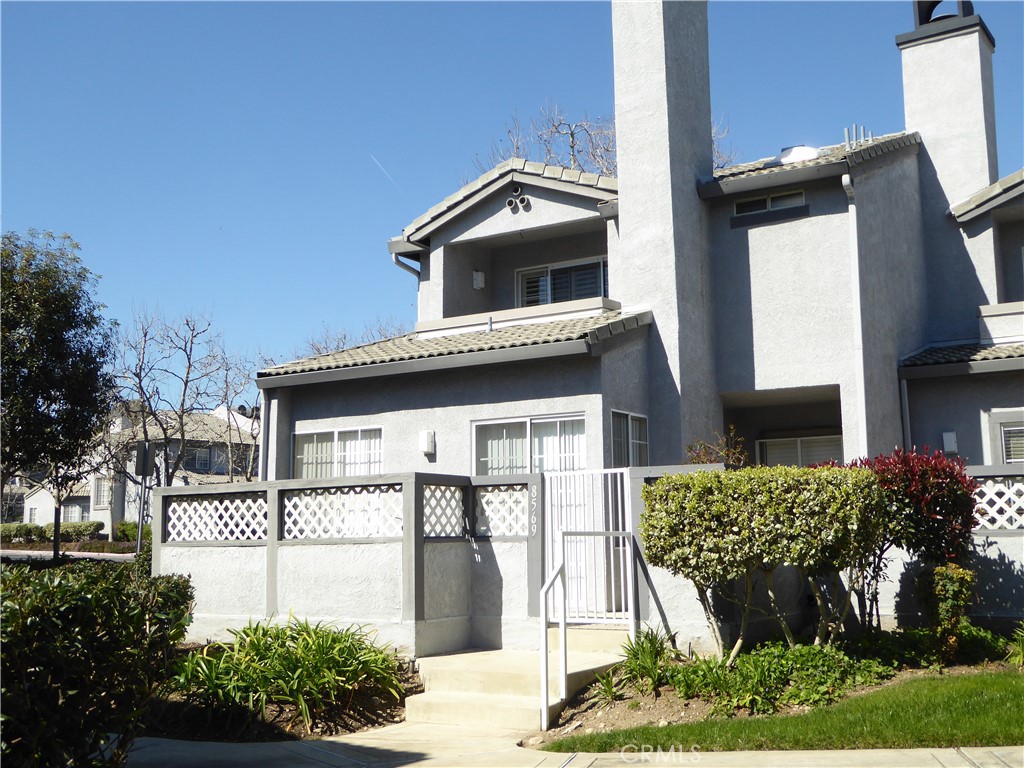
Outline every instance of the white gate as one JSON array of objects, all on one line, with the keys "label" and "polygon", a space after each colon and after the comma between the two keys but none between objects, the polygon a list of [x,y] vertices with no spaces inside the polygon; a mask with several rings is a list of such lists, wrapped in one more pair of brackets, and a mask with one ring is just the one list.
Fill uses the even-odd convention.
[{"label": "white gate", "polygon": [[[631,621],[633,519],[629,502],[627,469],[545,473],[546,573],[551,573],[561,565],[564,550],[566,602],[566,621],[574,623],[618,623]],[[561,602],[550,596],[552,616],[561,616]]]}]

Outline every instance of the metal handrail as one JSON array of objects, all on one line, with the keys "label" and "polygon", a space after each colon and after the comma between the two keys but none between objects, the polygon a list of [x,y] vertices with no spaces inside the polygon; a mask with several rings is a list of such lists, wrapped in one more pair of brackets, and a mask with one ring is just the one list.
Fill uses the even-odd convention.
[{"label": "metal handrail", "polygon": [[566,595],[564,546],[563,542],[561,563],[552,573],[542,587],[540,595],[541,607],[541,700],[540,728],[543,732],[549,729],[549,717],[550,711],[549,690],[548,647],[548,595],[557,580],[561,582],[561,609],[559,623],[560,657],[561,665],[560,700],[567,698],[567,674]]}]

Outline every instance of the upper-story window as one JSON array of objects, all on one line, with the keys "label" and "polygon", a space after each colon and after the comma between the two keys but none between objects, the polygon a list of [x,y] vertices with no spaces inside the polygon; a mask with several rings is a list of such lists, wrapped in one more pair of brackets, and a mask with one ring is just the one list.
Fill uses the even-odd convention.
[{"label": "upper-story window", "polygon": [[1002,457],[1003,463],[1013,463],[1024,462],[1024,422],[1018,422],[1016,423],[1005,423],[1001,425],[1002,449]]},{"label": "upper-story window", "polygon": [[797,190],[739,201],[735,202],[735,212],[736,216],[796,207],[804,205],[804,194],[802,190]]},{"label": "upper-story window", "polygon": [[545,266],[517,271],[517,304],[522,307],[535,306],[553,303],[587,298],[608,297],[607,259],[598,259],[589,261]]},{"label": "upper-story window", "polygon": [[822,464],[832,460],[840,463],[844,462],[843,449],[843,439],[841,434],[823,436],[757,440],[757,464],[765,466],[790,465],[806,467],[815,464]]}]

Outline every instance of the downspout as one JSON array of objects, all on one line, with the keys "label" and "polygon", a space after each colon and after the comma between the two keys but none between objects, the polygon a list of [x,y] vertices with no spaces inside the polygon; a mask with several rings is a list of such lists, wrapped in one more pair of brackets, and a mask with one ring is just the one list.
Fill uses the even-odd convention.
[{"label": "downspout", "polygon": [[400,260],[399,254],[395,253],[392,253],[392,259],[394,264],[405,271],[406,271],[413,275],[419,280],[420,272],[412,266]]},{"label": "downspout", "polygon": [[858,389],[856,400],[857,417],[860,423],[857,439],[857,452],[859,456],[868,457],[867,432],[866,383],[864,360],[862,316],[861,311],[861,292],[859,272],[859,244],[857,230],[857,214],[853,181],[850,173],[842,174],[842,186],[848,197],[850,236],[849,242],[850,252],[850,273],[852,300],[851,308],[853,331],[853,371]]},{"label": "downspout", "polygon": [[913,447],[910,418],[908,389],[907,380],[900,378],[900,400],[902,420],[902,426],[903,446],[904,450],[911,450]]}]

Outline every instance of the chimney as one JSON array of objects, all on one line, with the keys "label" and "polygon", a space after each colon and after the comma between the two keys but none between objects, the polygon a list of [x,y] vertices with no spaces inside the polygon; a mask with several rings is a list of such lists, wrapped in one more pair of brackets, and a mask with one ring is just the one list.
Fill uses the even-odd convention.
[{"label": "chimney", "polygon": [[713,174],[707,10],[706,2],[640,2],[613,0],[612,15],[619,198],[618,245],[609,261],[609,281],[612,297],[627,305],[648,307],[653,311],[654,324],[648,340],[647,392],[649,413],[679,414],[679,418],[652,419],[650,435],[650,463],[674,463],[683,456],[686,445],[721,430],[721,408],[715,379],[708,260],[709,243],[707,214],[697,192],[698,181],[710,179]]},{"label": "chimney", "polygon": [[955,204],[998,179],[995,127],[992,57],[995,45],[994,38],[980,17],[974,14],[973,4],[964,0],[956,3],[956,14],[938,16],[939,1],[914,2],[915,30],[897,37],[896,41],[902,55],[906,130],[920,132],[948,204]]}]

